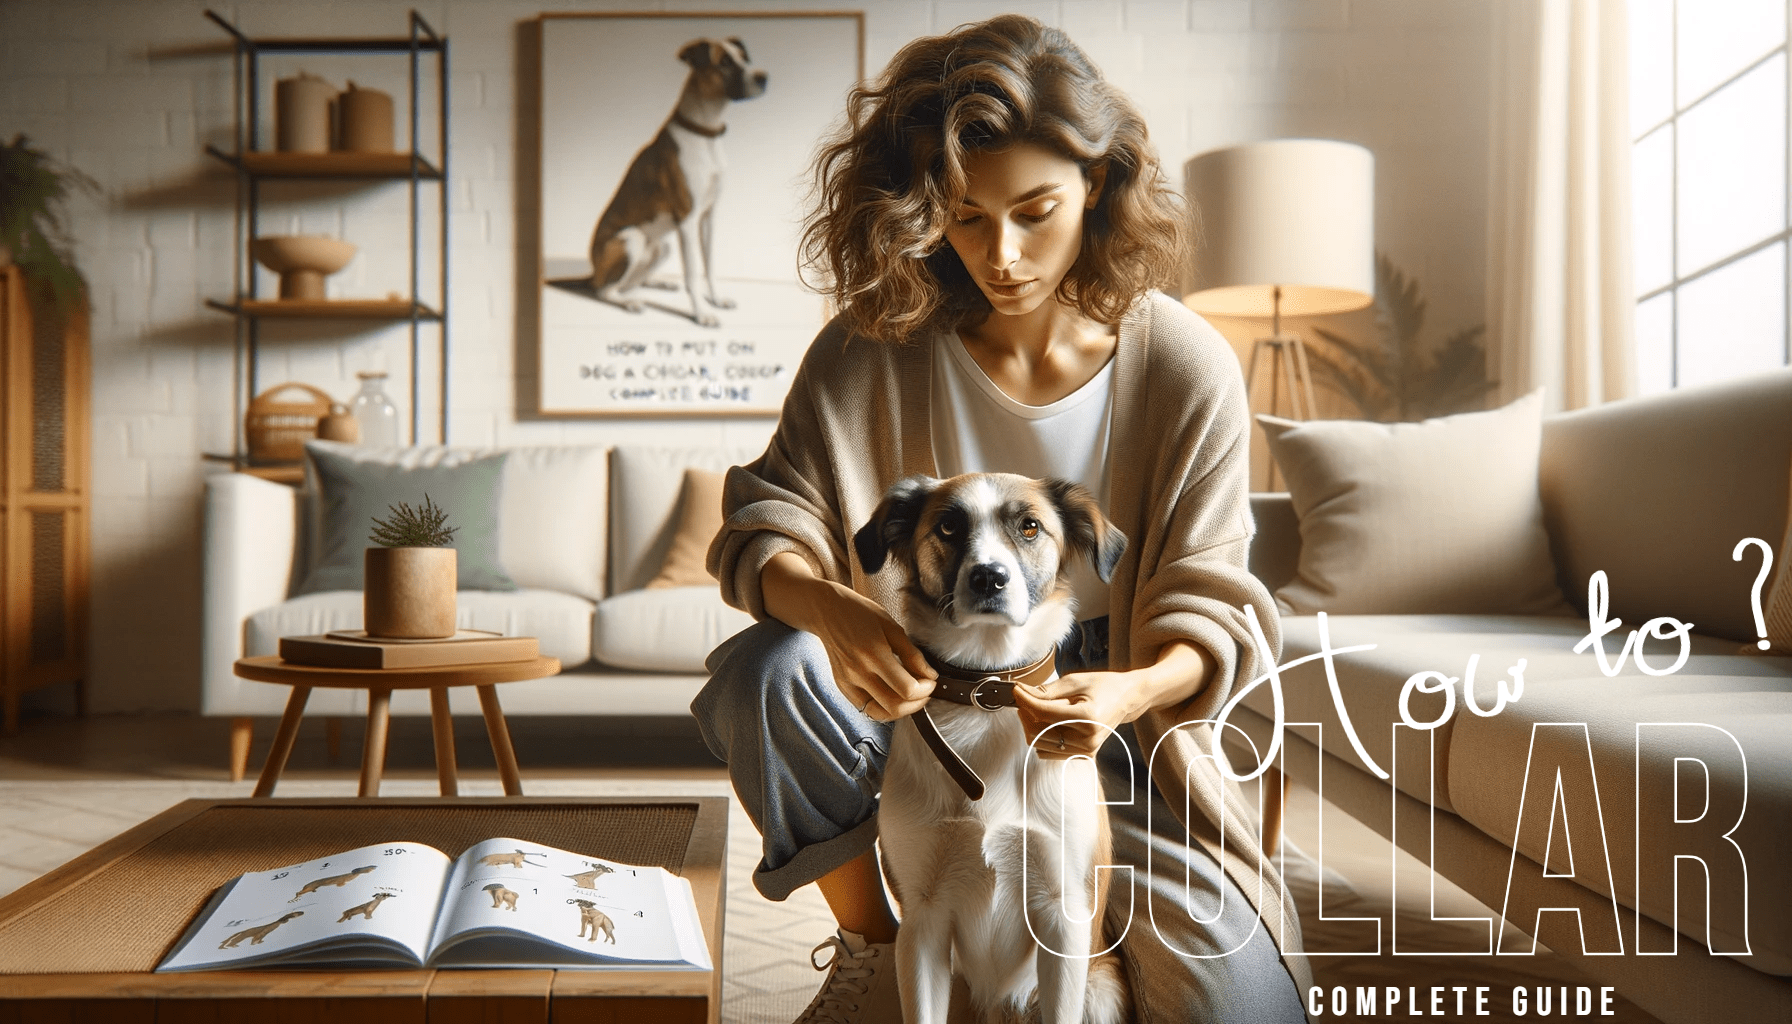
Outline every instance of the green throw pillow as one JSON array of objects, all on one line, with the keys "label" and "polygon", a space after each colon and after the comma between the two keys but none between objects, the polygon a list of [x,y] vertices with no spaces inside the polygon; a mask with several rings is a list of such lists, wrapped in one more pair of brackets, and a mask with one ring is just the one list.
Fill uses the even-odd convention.
[{"label": "green throw pillow", "polygon": [[402,502],[417,508],[426,496],[448,513],[448,526],[457,528],[452,546],[457,549],[458,589],[508,591],[518,589],[498,560],[498,516],[500,488],[506,452],[449,466],[407,467],[358,460],[308,444],[306,450],[319,482],[319,555],[298,593],[363,589],[365,548],[372,546],[373,517],[388,518],[390,508]]}]

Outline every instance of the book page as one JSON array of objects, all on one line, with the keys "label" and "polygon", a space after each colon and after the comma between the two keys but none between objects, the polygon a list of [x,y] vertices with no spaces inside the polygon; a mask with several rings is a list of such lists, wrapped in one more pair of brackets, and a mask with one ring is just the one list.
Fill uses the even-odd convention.
[{"label": "book page", "polygon": [[535,843],[499,837],[473,846],[454,863],[436,930],[434,961],[438,966],[600,966],[607,963],[636,967],[709,968],[710,963],[688,883],[661,868],[635,866],[576,854]]},{"label": "book page", "polygon": [[212,969],[318,961],[422,963],[451,861],[439,851],[423,844],[399,842],[366,847],[297,864],[241,876],[189,932],[157,971]]}]

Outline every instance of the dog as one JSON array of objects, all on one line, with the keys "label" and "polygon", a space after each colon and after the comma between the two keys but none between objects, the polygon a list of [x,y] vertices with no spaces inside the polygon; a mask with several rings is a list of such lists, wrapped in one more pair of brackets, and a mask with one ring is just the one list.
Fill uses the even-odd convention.
[{"label": "dog", "polygon": [[501,883],[494,882],[483,887],[483,891],[490,893],[493,900],[493,909],[508,909],[514,912],[517,908],[518,893],[509,889]]},{"label": "dog", "polygon": [[234,934],[220,944],[218,949],[236,948],[243,940],[248,939],[251,945],[260,944],[277,928],[290,920],[303,915],[304,911],[292,911],[272,922],[256,927],[249,928]]},{"label": "dog", "polygon": [[315,892],[326,886],[342,887],[364,874],[377,870],[375,866],[365,866],[356,868],[351,872],[315,880],[302,887],[288,903],[296,902],[305,895]]},{"label": "dog", "polygon": [[520,849],[512,853],[503,853],[487,855],[480,858],[478,863],[483,866],[506,866],[520,869],[524,867],[541,867],[546,865],[529,862],[524,859],[529,856],[543,856],[537,852],[526,852]]},{"label": "dog", "polygon": [[344,923],[357,914],[363,916],[365,920],[371,921],[374,912],[384,900],[391,898],[396,894],[386,892],[378,892],[367,902],[344,911],[336,923]]},{"label": "dog", "polygon": [[580,938],[585,938],[589,932],[589,942],[596,942],[600,929],[608,943],[615,944],[614,924],[610,918],[589,901],[581,899],[567,899],[567,904],[576,904],[579,908],[581,917]]},{"label": "dog", "polygon": [[595,865],[588,870],[575,874],[562,876],[573,880],[576,887],[591,889],[595,887],[596,880],[603,875],[614,872],[614,868],[604,865]]},{"label": "dog", "polygon": [[597,223],[591,242],[592,286],[598,298],[637,314],[644,307],[638,291],[667,256],[675,235],[683,266],[683,284],[690,301],[692,319],[704,327],[719,326],[716,310],[733,308],[733,302],[717,294],[712,267],[713,212],[727,170],[719,137],[727,130],[722,116],[728,104],[759,96],[765,91],[769,75],[751,65],[744,42],[732,37],[726,40],[696,39],[679,49],[678,56],[690,69],[672,113],[651,142],[636,155]]},{"label": "dog", "polygon": [[[862,566],[872,574],[896,560],[906,569],[905,612],[910,635],[941,675],[926,710],[896,723],[883,783],[878,822],[885,867],[902,914],[895,959],[905,1022],[946,1022],[954,967],[967,983],[974,1008],[985,1017],[1020,1016],[1055,1024],[1106,1024],[1128,1018],[1130,1000],[1121,963],[1103,933],[1108,874],[1094,868],[1109,861],[1111,839],[1095,764],[1085,757],[1061,762],[1061,772],[1031,753],[1013,702],[1012,687],[1055,679],[1054,650],[1076,621],[1067,567],[1075,557],[1089,557],[1102,580],[1109,580],[1127,542],[1081,485],[1003,474],[969,474],[944,480],[914,476],[895,483],[853,542]],[[937,723],[938,733],[988,785],[958,782],[924,736]]]}]

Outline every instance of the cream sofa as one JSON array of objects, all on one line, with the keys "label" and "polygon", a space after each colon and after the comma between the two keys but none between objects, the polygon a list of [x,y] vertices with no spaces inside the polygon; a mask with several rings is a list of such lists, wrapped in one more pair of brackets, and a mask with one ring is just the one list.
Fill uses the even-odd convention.
[{"label": "cream sofa", "polygon": [[[542,653],[563,662],[560,676],[501,686],[500,700],[507,715],[682,715],[705,680],[703,657],[723,639],[751,623],[750,616],[724,605],[715,586],[642,589],[658,571],[674,532],[684,468],[719,471],[757,456],[758,451],[694,448],[564,446],[509,448],[500,497],[498,556],[520,589],[509,592],[461,591],[458,604],[460,626],[539,637]],[[242,778],[255,717],[280,716],[290,691],[282,686],[242,680],[231,671],[238,657],[277,653],[278,637],[360,628],[360,591],[293,594],[310,563],[316,502],[309,488],[294,488],[235,473],[218,473],[207,479],[205,509],[202,713],[233,718],[232,777]],[[365,715],[368,694],[362,690],[314,689],[306,714],[332,717]],[[365,453],[370,459],[420,464],[449,463],[488,452],[421,448]],[[428,715],[426,691],[398,691],[391,700],[392,714]],[[472,687],[449,691],[454,714],[480,714]]]},{"label": "cream sofa", "polygon": [[[1759,655],[1750,592],[1762,562],[1757,549],[1734,563],[1731,550],[1744,536],[1762,538],[1784,559],[1792,446],[1792,369],[1544,419],[1539,482],[1543,519],[1560,587],[1576,616],[1452,615],[1327,615],[1331,646],[1378,645],[1335,660],[1344,705],[1369,758],[1393,774],[1392,784],[1373,777],[1345,735],[1319,661],[1285,673],[1286,722],[1320,724],[1285,729],[1284,770],[1425,862],[1585,971],[1666,1022],[1792,1021],[1792,658]],[[1598,569],[1609,575],[1609,616],[1624,620],[1604,645],[1614,659],[1628,631],[1659,615],[1694,623],[1690,659],[1674,674],[1648,676],[1631,662],[1610,679],[1577,643],[1588,633],[1587,580]],[[1452,716],[1432,733],[1399,725],[1398,698],[1410,675],[1430,670],[1462,678],[1470,655],[1479,655],[1476,693],[1483,711],[1495,702],[1494,682],[1525,658],[1523,696],[1492,717],[1480,717],[1457,700]],[[1295,577],[1304,532],[1288,495],[1257,495],[1252,568],[1273,590]],[[1749,955],[1711,955],[1692,862],[1680,868],[1679,955],[1643,957],[1637,950],[1672,949],[1674,853],[1704,857],[1711,871],[1713,946],[1741,951],[1744,909]],[[1275,709],[1269,686],[1251,692],[1233,719],[1265,750]],[[1284,615],[1284,663],[1320,650],[1317,615]],[[1614,916],[1621,921],[1623,955],[1583,955],[1580,936],[1599,954]],[[1446,709],[1439,693],[1413,696],[1414,720],[1436,720]],[[1660,672],[1674,660],[1675,644],[1650,642],[1649,665]],[[1552,781],[1565,800],[1567,828],[1554,829]],[[1536,907],[1574,907],[1579,917],[1546,913],[1538,930]],[[1638,864],[1649,879],[1637,914]],[[1727,847],[1721,832],[1741,814]],[[1380,938],[1385,955],[1392,939],[1384,922]],[[1638,723],[1699,723],[1666,728]],[[1239,746],[1234,759],[1255,763]]]}]

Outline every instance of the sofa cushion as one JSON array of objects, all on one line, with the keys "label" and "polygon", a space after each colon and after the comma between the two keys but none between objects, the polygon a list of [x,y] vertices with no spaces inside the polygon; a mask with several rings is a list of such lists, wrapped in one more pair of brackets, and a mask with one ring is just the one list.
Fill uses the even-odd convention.
[{"label": "sofa cushion", "polygon": [[364,584],[364,557],[376,521],[390,524],[400,507],[422,509],[428,502],[445,512],[455,548],[458,585],[461,590],[512,590],[517,587],[498,561],[499,495],[505,456],[501,454],[447,465],[405,466],[355,459],[312,443],[305,452],[318,484],[319,533],[316,560],[298,588],[299,593],[361,589]]},{"label": "sofa cushion", "polygon": [[[1742,948],[1738,894],[1745,884],[1736,850],[1745,858],[1752,955],[1741,960],[1758,971],[1792,975],[1792,915],[1762,909],[1792,907],[1792,745],[1792,658],[1741,656],[1733,639],[1697,638],[1687,665],[1672,676],[1648,677],[1629,663],[1621,674],[1607,679],[1589,655],[1533,659],[1523,698],[1493,718],[1457,718],[1450,753],[1449,786],[1456,813],[1493,838],[1511,846],[1516,832],[1518,852],[1559,872],[1575,872],[1575,880],[1634,907],[1639,773],[1644,798],[1655,803],[1644,819],[1646,828],[1681,833],[1652,856],[1695,855],[1704,858],[1718,909],[1712,913],[1713,930],[1730,951]],[[1701,873],[1690,863],[1681,869],[1680,931],[1705,941]],[[1663,924],[1673,923],[1673,883],[1658,876],[1644,891],[1640,911]],[[1597,805],[1612,884],[1606,885],[1605,864],[1584,865],[1588,850],[1598,851],[1598,836],[1582,837]],[[1569,813],[1556,814],[1550,782],[1557,784]],[[1658,670],[1672,662],[1672,653],[1650,660]],[[1561,818],[1566,829],[1542,827],[1547,818]],[[1621,642],[1615,633],[1606,646],[1614,656]],[[1519,828],[1521,798],[1527,806],[1526,826]],[[1594,792],[1583,767],[1590,754]]]},{"label": "sofa cushion", "polygon": [[1554,614],[1569,610],[1557,586],[1538,494],[1537,474],[1542,394],[1540,390],[1501,409],[1411,423],[1384,424],[1358,421],[1289,421],[1261,415],[1271,451],[1287,482],[1300,523],[1301,545],[1296,579],[1275,591],[1279,606],[1296,613]]},{"label": "sofa cushion", "polygon": [[[1572,672],[1581,667],[1571,648],[1586,631],[1585,623],[1564,617],[1522,616],[1416,615],[1383,616],[1327,615],[1326,624],[1332,649],[1373,643],[1374,650],[1339,655],[1334,659],[1344,706],[1367,755],[1384,771],[1394,772],[1394,757],[1399,757],[1398,788],[1443,810],[1454,810],[1449,774],[1455,725],[1470,714],[1458,698],[1453,718],[1430,732],[1392,727],[1401,721],[1397,704],[1408,677],[1431,670],[1463,678],[1470,655],[1479,654],[1475,676],[1476,701],[1486,709],[1496,702],[1498,684],[1520,657],[1528,660],[1527,685],[1548,658],[1566,659]],[[1323,662],[1314,660],[1281,673],[1286,721],[1320,723],[1324,750],[1367,772],[1346,736],[1332,700]],[[1318,616],[1282,616],[1283,664],[1317,653],[1321,649]],[[1435,721],[1445,708],[1444,694],[1414,693],[1408,707],[1415,722]],[[1273,695],[1267,683],[1254,688],[1242,703],[1266,718],[1274,718]],[[1428,783],[1423,767],[1435,747],[1434,778]],[[1261,751],[1266,737],[1252,736]],[[1305,729],[1306,739],[1320,739]]]},{"label": "sofa cushion", "polygon": [[1732,561],[1733,546],[1747,536],[1778,545],[1787,528],[1792,472],[1792,369],[1781,369],[1711,386],[1680,388],[1663,395],[1618,402],[1553,417],[1545,424],[1540,479],[1549,532],[1567,597],[1583,608],[1590,574],[1603,570],[1609,579],[1609,615],[1635,625],[1661,615],[1695,623],[1700,633],[1753,644],[1757,637],[1749,595],[1760,566],[1758,550]]},{"label": "sofa cushion", "polygon": [[[462,591],[457,595],[457,626],[538,638],[542,655],[560,659],[564,669],[572,669],[591,660],[591,625],[594,603],[576,596],[550,590],[522,589],[508,592]],[[296,597],[252,614],[245,623],[244,652],[248,656],[277,654],[279,637],[293,635],[313,635],[341,629],[358,629],[363,626],[361,591],[328,591]]]},{"label": "sofa cushion", "polygon": [[703,672],[706,655],[724,640],[752,624],[752,617],[723,603],[718,587],[713,584],[706,587],[680,587],[636,590],[611,597],[599,603],[593,621],[591,647],[595,659],[605,664],[622,668],[671,672]]},{"label": "sofa cushion", "polygon": [[[597,446],[520,446],[507,449],[499,492],[497,560],[519,587],[563,591],[595,601],[604,597],[607,572],[608,508],[608,449]],[[406,466],[458,465],[492,453],[488,450],[433,447],[394,448],[310,442],[318,448],[351,460]],[[307,484],[301,503],[300,542],[315,553],[318,525],[316,476],[307,461]],[[315,556],[308,552],[302,560],[307,569]]]},{"label": "sofa cushion", "polygon": [[717,446],[681,448],[620,445],[611,452],[610,593],[617,594],[644,587],[660,570],[677,529],[677,512],[685,468],[694,467],[720,473],[756,458],[760,450]]}]

